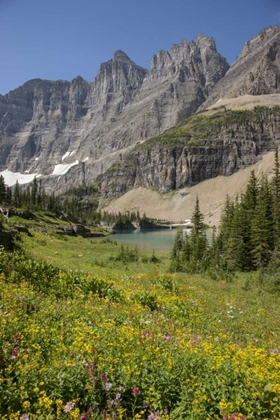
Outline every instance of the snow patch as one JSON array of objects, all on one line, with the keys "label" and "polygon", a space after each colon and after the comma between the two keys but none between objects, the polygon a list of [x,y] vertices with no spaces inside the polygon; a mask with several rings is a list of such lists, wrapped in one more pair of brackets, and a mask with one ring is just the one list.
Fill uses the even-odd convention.
[{"label": "snow patch", "polygon": [[15,185],[18,180],[19,185],[20,184],[25,184],[33,181],[34,177],[38,177],[42,175],[36,173],[30,174],[26,174],[18,173],[20,172],[15,173],[6,169],[0,173],[4,178],[5,184],[10,187],[11,186]]},{"label": "snow patch", "polygon": [[62,161],[67,158],[70,154],[70,152],[66,152],[62,157],[61,159]]},{"label": "snow patch", "polygon": [[86,157],[82,162],[86,162],[89,158],[90,157]]},{"label": "snow patch", "polygon": [[66,174],[71,167],[76,165],[80,162],[77,160],[76,161],[70,164],[59,164],[55,165],[55,167],[53,171],[52,175],[62,175]]},{"label": "snow patch", "polygon": [[73,156],[76,152],[77,151],[68,152],[70,151],[67,152],[63,155],[61,159],[62,161],[68,157],[69,157]]},{"label": "snow patch", "polygon": [[36,157],[35,160],[36,161],[40,158],[38,157]]}]

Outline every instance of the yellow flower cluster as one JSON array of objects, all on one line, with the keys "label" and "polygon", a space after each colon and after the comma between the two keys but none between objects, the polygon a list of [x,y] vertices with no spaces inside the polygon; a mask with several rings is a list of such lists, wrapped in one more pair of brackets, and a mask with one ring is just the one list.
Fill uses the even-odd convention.
[{"label": "yellow flower cluster", "polygon": [[256,291],[246,292],[229,285],[207,283],[198,278],[178,277],[179,292],[164,289],[161,282],[143,275],[127,282],[125,278],[110,279],[121,291],[121,299],[100,298],[92,294],[85,295],[78,291],[71,298],[59,299],[53,293],[42,295],[26,282],[14,283],[8,279],[1,278],[1,296],[3,303],[0,310],[0,386],[0,419],[18,419],[24,415],[30,419],[79,419],[86,411],[88,419],[190,419],[200,420],[211,419],[220,419],[235,412],[240,413],[247,419],[280,419],[280,351],[279,302],[268,295],[259,298]]}]

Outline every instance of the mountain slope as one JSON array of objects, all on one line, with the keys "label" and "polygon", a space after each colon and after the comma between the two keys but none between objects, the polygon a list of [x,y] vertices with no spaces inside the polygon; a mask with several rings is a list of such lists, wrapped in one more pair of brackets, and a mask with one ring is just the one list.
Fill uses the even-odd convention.
[{"label": "mountain slope", "polygon": [[165,193],[186,187],[193,186],[204,180],[222,175],[228,176],[257,162],[263,153],[273,150],[280,141],[280,106],[271,108],[265,107],[258,107],[251,110],[233,111],[222,108],[210,113],[201,113],[191,117],[172,129],[167,130],[159,136],[135,147],[125,158],[115,164],[103,174],[99,176],[101,195],[105,198],[116,198],[134,188],[142,187],[151,188],[161,193]]},{"label": "mountain slope", "polygon": [[280,26],[266,28],[248,42],[246,42],[240,54],[231,66],[226,74],[217,84],[210,95],[204,103],[202,107],[204,109],[224,98],[231,98],[246,95],[263,95],[267,94],[280,93]]},{"label": "mountain slope", "polygon": [[[102,64],[94,82],[90,83],[78,77],[71,82],[59,81],[33,80],[4,96],[0,96],[0,170],[41,175],[40,180],[49,175],[46,185],[50,189],[61,191],[75,185],[79,185],[91,182],[138,141],[143,141],[162,132],[195,112],[205,100],[218,80],[227,72],[228,65],[225,59],[217,52],[213,38],[198,36],[195,41],[188,42],[184,41],[172,47],[170,52],[161,51],[153,57],[150,72],[133,63],[123,51],[117,51],[112,60]],[[9,180],[10,173],[6,171],[2,174]],[[23,175],[20,182],[26,182]]]},{"label": "mountain slope", "polygon": [[262,156],[258,162],[251,166],[243,169],[229,176],[220,176],[206,180],[192,187],[187,187],[165,194],[161,194],[150,188],[139,187],[131,190],[118,198],[110,201],[106,200],[101,201],[101,206],[104,211],[117,214],[120,212],[132,211],[139,212],[155,219],[170,221],[174,223],[179,223],[191,218],[195,205],[197,196],[199,198],[200,208],[204,216],[205,223],[211,226],[215,225],[219,225],[221,214],[227,195],[234,200],[236,194],[244,191],[250,177],[251,171],[254,170],[258,178],[265,174],[270,178],[273,174],[275,152],[270,152]]}]

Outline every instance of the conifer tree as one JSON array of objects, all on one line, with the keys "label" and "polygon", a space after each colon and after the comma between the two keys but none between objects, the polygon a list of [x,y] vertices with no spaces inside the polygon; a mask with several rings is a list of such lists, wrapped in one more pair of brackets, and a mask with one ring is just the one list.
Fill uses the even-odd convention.
[{"label": "conifer tree", "polygon": [[274,176],[272,182],[273,204],[274,229],[275,247],[280,248],[280,168],[279,155],[278,148],[276,148],[275,153],[275,157]]},{"label": "conifer tree", "polygon": [[269,184],[267,178],[262,178],[257,203],[252,221],[251,237],[252,249],[252,256],[254,268],[258,269],[267,265],[271,257],[274,246],[273,227],[272,201],[272,197]]},{"label": "conifer tree", "polygon": [[3,203],[5,201],[6,197],[6,186],[4,178],[1,174],[0,176],[0,203]]},{"label": "conifer tree", "polygon": [[36,208],[37,204],[38,187],[38,183],[36,177],[36,175],[33,180],[30,195],[30,203],[32,208]]},{"label": "conifer tree", "polygon": [[192,224],[192,228],[190,236],[190,267],[192,271],[196,271],[200,269],[206,265],[207,244],[207,240],[206,235],[204,231],[204,227],[203,223],[204,217],[200,210],[199,201],[198,197],[197,197],[194,211],[191,220]]},{"label": "conifer tree", "polygon": [[15,187],[14,189],[13,198],[12,202],[14,206],[18,208],[21,207],[22,203],[22,199],[20,190],[18,181],[16,181]]},{"label": "conifer tree", "polygon": [[227,195],[225,204],[222,212],[219,233],[217,237],[213,243],[217,248],[217,250],[221,256],[225,255],[227,251],[228,242],[230,235],[231,231],[231,227],[234,213],[234,204],[230,199],[228,195]]},{"label": "conifer tree", "polygon": [[183,231],[182,229],[178,229],[175,236],[175,239],[173,247],[171,251],[171,263],[170,267],[171,271],[179,271],[182,269],[181,258],[181,253],[183,246]]}]

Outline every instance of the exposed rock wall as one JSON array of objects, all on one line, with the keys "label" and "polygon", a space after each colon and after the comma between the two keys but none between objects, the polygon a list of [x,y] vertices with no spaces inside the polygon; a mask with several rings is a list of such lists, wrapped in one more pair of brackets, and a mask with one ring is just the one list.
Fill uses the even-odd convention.
[{"label": "exposed rock wall", "polygon": [[204,109],[223,98],[231,98],[247,94],[252,95],[263,95],[267,94],[280,93],[280,26],[268,27],[252,38],[250,41],[246,42],[240,54],[234,62],[225,76],[217,84],[203,105]]},{"label": "exposed rock wall", "polygon": [[[72,186],[91,182],[100,173],[104,171],[138,141],[142,141],[158,134],[195,112],[208,96],[215,84],[228,71],[228,63],[217,51],[213,38],[198,36],[196,40],[189,43],[185,41],[173,46],[170,52],[161,51],[152,58],[151,70],[147,71],[130,60],[128,56],[120,50],[115,53],[113,59],[101,64],[98,74],[93,82],[87,82],[79,76],[70,82],[62,81],[31,80],[19,88],[0,98],[0,171],[8,169],[14,172],[33,173],[49,176],[47,187],[61,191]],[[56,165],[76,163],[66,174],[52,175]]]},{"label": "exposed rock wall", "polygon": [[230,175],[258,161],[260,154],[274,149],[276,144],[280,144],[280,111],[264,110],[254,116],[254,111],[248,114],[248,119],[242,122],[223,125],[222,122],[210,130],[206,138],[196,139],[197,146],[189,140],[178,140],[177,144],[170,143],[159,140],[155,142],[147,142],[145,147],[136,147],[124,160],[119,162],[99,178],[101,195],[105,198],[115,198],[121,196],[131,189],[140,187],[151,188],[162,193],[166,193],[183,187],[195,185],[204,180],[221,175]]}]

